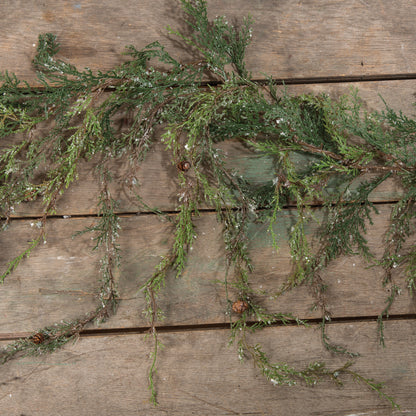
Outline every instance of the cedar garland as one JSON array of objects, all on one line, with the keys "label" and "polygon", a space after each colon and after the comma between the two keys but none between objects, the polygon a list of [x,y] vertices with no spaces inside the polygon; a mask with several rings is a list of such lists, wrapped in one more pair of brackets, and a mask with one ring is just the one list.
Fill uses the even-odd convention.
[{"label": "cedar garland", "polygon": [[[41,34],[34,63],[42,89],[35,89],[8,72],[0,74],[0,137],[18,135],[21,139],[0,152],[0,210],[5,230],[13,220],[12,212],[22,201],[43,200],[44,212],[39,222],[39,234],[22,253],[10,260],[0,278],[5,284],[21,261],[28,256],[45,236],[45,222],[55,211],[56,201],[77,178],[78,163],[100,153],[99,173],[101,192],[97,205],[99,222],[81,232],[92,232],[96,243],[94,249],[103,252],[100,275],[102,283],[97,309],[74,321],[62,322],[40,330],[7,346],[0,354],[3,363],[18,356],[53,351],[78,335],[90,323],[103,320],[116,311],[119,300],[115,275],[122,258],[117,242],[120,226],[115,201],[108,189],[111,174],[108,161],[117,158],[129,158],[130,170],[125,177],[140,206],[174,222],[174,243],[146,281],[138,284],[146,300],[146,311],[154,346],[149,374],[151,400],[156,404],[156,388],[153,377],[160,344],[156,326],[164,316],[156,301],[171,271],[179,278],[186,267],[188,251],[198,234],[193,222],[202,203],[214,208],[223,227],[227,268],[223,283],[227,292],[232,344],[236,343],[240,359],[251,358],[264,376],[274,384],[295,384],[300,381],[312,386],[325,377],[342,385],[341,376],[348,375],[365,384],[397,408],[397,403],[382,391],[383,385],[354,372],[351,361],[333,371],[318,361],[299,371],[286,363],[272,363],[260,345],[250,343],[248,334],[277,322],[307,324],[288,313],[270,313],[261,306],[261,297],[251,288],[252,266],[247,238],[247,225],[254,220],[267,222],[276,250],[279,242],[273,226],[279,221],[279,212],[289,203],[296,203],[297,216],[288,241],[293,261],[292,272],[277,294],[308,284],[316,295],[316,305],[322,312],[322,341],[327,349],[354,358],[356,354],[330,342],[325,330],[330,314],[327,308],[325,288],[320,273],[331,261],[342,255],[361,254],[370,264],[383,266],[385,273],[384,285],[391,285],[391,295],[378,320],[380,339],[384,344],[384,319],[400,290],[391,272],[399,265],[404,267],[408,289],[414,292],[416,285],[416,247],[405,243],[414,232],[416,185],[416,121],[387,107],[383,112],[366,113],[355,90],[336,101],[323,94],[318,96],[307,94],[295,97],[278,91],[271,78],[266,87],[252,81],[244,62],[245,50],[251,39],[251,18],[246,18],[238,29],[221,17],[208,21],[205,1],[180,0],[192,32],[189,36],[172,30],[197,56],[193,63],[180,63],[157,41],[140,50],[128,46],[129,61],[111,71],[94,73],[89,68],[82,71],[56,57],[60,46],[53,34]],[[169,217],[156,207],[149,207],[140,197],[134,172],[156,140],[155,129],[159,124],[165,128],[161,140],[171,154],[171,161],[177,167],[180,187],[177,216]],[[392,175],[401,183],[405,192],[393,208],[383,258],[375,259],[365,239],[366,225],[378,211],[369,199],[369,194]],[[237,139],[255,152],[269,155],[277,161],[274,179],[260,189],[227,167],[226,158],[215,146],[225,139]],[[327,220],[319,229],[319,248],[312,247],[304,229],[315,220],[311,206],[319,200],[327,210]],[[131,122],[128,131],[119,131],[113,123],[119,114],[130,114]],[[34,134],[36,127],[52,121],[53,125],[47,134],[40,137]],[[310,162],[300,169],[292,158],[300,154]],[[40,184],[36,174],[46,163],[49,170]],[[156,61],[170,69],[160,70],[148,61]],[[206,79],[214,81],[215,87],[201,83]],[[366,173],[376,174],[369,181]]]}]

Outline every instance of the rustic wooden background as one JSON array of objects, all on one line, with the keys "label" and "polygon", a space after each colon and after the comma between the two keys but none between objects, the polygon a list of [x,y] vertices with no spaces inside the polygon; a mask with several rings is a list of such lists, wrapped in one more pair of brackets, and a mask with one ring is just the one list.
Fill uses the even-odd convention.
[{"label": "rustic wooden background", "polygon": [[[148,402],[147,374],[152,343],[145,336],[147,324],[141,313],[143,301],[138,288],[170,245],[172,229],[150,214],[137,215],[137,209],[121,183],[114,182],[112,192],[121,201],[123,268],[120,278],[121,303],[117,315],[100,328],[89,328],[77,342],[50,356],[24,359],[4,365],[0,372],[0,414],[9,416],[60,415],[377,415],[416,415],[416,306],[405,289],[393,307],[386,328],[386,349],[379,346],[375,318],[385,306],[388,289],[381,286],[382,270],[367,267],[360,258],[340,258],[326,272],[333,322],[327,327],[330,338],[362,354],[354,367],[366,376],[387,382],[386,392],[394,396],[401,405],[401,411],[391,409],[389,404],[361,385],[349,381],[342,390],[327,382],[315,387],[274,387],[261,376],[249,361],[241,366],[234,348],[228,346],[229,335],[223,289],[213,281],[223,277],[224,265],[220,229],[213,212],[205,211],[196,221],[199,234],[183,278],[169,281],[160,303],[167,316],[159,335],[165,347],[160,354],[156,379],[160,405],[155,408]],[[413,117],[416,88],[416,4],[407,0],[305,0],[208,0],[210,17],[224,14],[234,23],[250,13],[254,17],[253,41],[247,52],[248,67],[256,79],[264,79],[266,73],[285,82],[292,93],[325,91],[335,97],[358,86],[368,109],[383,109],[380,93],[391,106]],[[132,44],[139,48],[158,39],[183,61],[193,59],[166,34],[166,26],[183,27],[183,16],[176,0],[77,0],[5,0],[0,3],[0,69],[12,71],[36,85],[35,75],[31,65],[39,32],[54,32],[62,44],[60,56],[80,67],[107,70],[123,61],[124,45]],[[47,243],[35,251],[0,288],[0,340],[2,344],[56,321],[75,317],[96,307],[98,257],[91,252],[92,243],[88,235],[72,240],[71,235],[95,221],[97,188],[92,166],[84,165],[79,180],[58,203],[58,215],[48,222]],[[259,340],[276,361],[285,360],[297,366],[321,359],[335,367],[346,360],[326,352],[321,343],[316,313],[309,310],[313,300],[307,288],[300,288],[268,306],[277,311],[288,311],[313,320],[311,329],[275,326],[259,333]],[[146,203],[175,212],[177,191],[176,174],[161,147],[156,146],[138,173]],[[256,267],[253,279],[260,288],[274,290],[285,279],[289,265],[288,249],[284,243],[276,256],[261,226],[252,225],[250,238]],[[0,267],[24,248],[36,231],[33,225],[41,210],[37,204],[20,206],[9,230],[0,234]],[[387,226],[391,205],[401,193],[393,181],[372,195],[380,212],[368,232],[369,244],[376,254],[382,254],[382,238]],[[272,175],[267,159],[255,158],[233,141],[222,144],[230,157],[230,163],[248,177],[261,183]],[[289,209],[283,213],[279,226],[283,236],[294,212]],[[124,163],[116,162],[113,170],[121,176]],[[405,287],[400,269],[394,278]]]}]

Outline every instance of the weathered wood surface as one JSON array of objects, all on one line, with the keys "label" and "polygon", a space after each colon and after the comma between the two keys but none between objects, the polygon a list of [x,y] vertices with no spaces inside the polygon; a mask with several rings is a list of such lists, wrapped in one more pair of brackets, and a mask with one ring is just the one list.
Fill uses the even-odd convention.
[{"label": "weathered wood surface", "polygon": [[[226,14],[231,21],[241,22],[249,13],[254,19],[253,41],[247,52],[247,65],[255,78],[263,78],[265,73],[280,78],[293,78],[339,76],[361,76],[387,74],[407,74],[416,73],[416,56],[415,33],[416,5],[406,0],[382,1],[359,1],[325,0],[296,2],[290,1],[208,0],[209,18]],[[187,49],[181,48],[175,38],[167,36],[166,26],[183,29],[183,14],[177,2],[170,0],[124,0],[121,5],[111,0],[77,1],[64,1],[8,0],[1,3],[0,10],[0,69],[13,71],[26,79],[34,81],[34,72],[30,65],[39,33],[50,32],[57,34],[62,44],[60,56],[69,60],[80,68],[109,69],[121,62],[125,45],[132,44],[139,48],[157,40],[162,40],[167,49],[184,61],[194,60]]]},{"label": "weathered wood surface", "polygon": [[[324,92],[336,98],[349,92],[351,87],[358,88],[363,102],[363,107],[368,111],[382,111],[386,108],[381,96],[391,108],[412,117],[416,112],[413,103],[416,86],[414,81],[396,81],[329,84],[312,84],[305,86],[287,86],[288,93],[292,94],[313,93],[319,94]],[[178,205],[178,195],[179,191],[176,166],[171,163],[171,154],[160,141],[160,134],[161,130],[157,130],[153,147],[149,151],[144,162],[140,164],[134,172],[140,185],[135,190],[149,206],[169,211],[175,211]],[[94,163],[81,161],[79,168],[79,179],[71,185],[65,194],[58,199],[57,206],[57,215],[88,215],[97,213],[97,200],[100,190]],[[260,185],[272,180],[275,176],[275,170],[271,158],[254,152],[236,141],[229,140],[218,145],[227,159],[227,166],[237,171],[251,182]],[[114,161],[110,167],[114,181],[110,185],[112,196],[119,201],[119,211],[124,212],[136,212],[144,209],[137,204],[137,199],[130,189],[123,176],[129,167],[129,162],[125,158]],[[403,192],[392,177],[371,193],[370,200],[375,201],[395,201]],[[13,216],[17,217],[42,215],[43,209],[41,202],[20,204]],[[7,145],[7,140],[2,140],[0,148]],[[191,170],[188,175],[193,175]]]},{"label": "weathered wood surface", "polygon": [[[129,162],[124,159],[113,160],[109,166],[112,177],[109,187],[112,197],[119,202],[117,213],[130,213],[149,212],[148,208],[139,202],[138,195],[147,206],[165,211],[177,211],[180,205],[179,198],[181,192],[179,184],[177,165],[172,164],[171,153],[159,142],[155,142],[153,147],[148,153],[145,160],[133,170],[138,184],[133,186],[127,182],[124,176],[129,169]],[[58,197],[56,205],[56,216],[95,215],[99,212],[97,206],[101,189],[101,182],[96,171],[97,163],[81,161],[78,169],[79,177],[66,191],[63,195]],[[239,173],[254,186],[270,184],[276,176],[276,168],[271,157],[254,152],[244,146],[241,142],[228,140],[217,147],[226,152],[227,167]],[[375,189],[368,199],[373,202],[395,202],[403,195],[403,191],[396,177],[392,176]],[[45,208],[41,198],[37,201],[23,203],[16,207],[11,215],[12,218],[42,216]],[[305,163],[305,159],[299,157],[296,164],[300,167]],[[374,178],[374,174],[369,174],[361,178],[362,181]],[[207,209],[213,208],[202,202],[198,208]],[[193,178],[193,168],[186,173],[189,178]],[[361,182],[357,178],[354,187]],[[296,205],[293,200],[288,205]]]},{"label": "weathered wood surface", "polygon": [[[331,382],[325,382],[312,388],[301,385],[290,387],[275,387],[261,376],[248,359],[243,365],[238,360],[235,348],[227,346],[230,333],[226,330],[187,331],[161,334],[160,339],[166,347],[160,352],[157,379],[160,404],[156,408],[149,404],[146,373],[149,366],[148,354],[151,350],[151,342],[138,334],[115,336],[84,337],[55,354],[39,358],[27,357],[18,362],[7,363],[2,369],[0,376],[0,402],[2,414],[39,416],[50,415],[72,416],[153,415],[266,415],[281,416],[292,415],[341,416],[364,415],[369,416],[416,415],[416,402],[414,398],[414,387],[416,383],[416,330],[413,322],[391,321],[386,326],[387,348],[383,349],[370,334],[376,331],[375,325],[367,322],[358,322],[328,325],[331,339],[363,354],[352,368],[365,376],[386,381],[385,392],[395,397],[401,406],[401,411],[393,411],[387,401],[380,400],[376,393],[346,377],[346,385],[342,388],[335,387]],[[265,330],[258,334],[258,340],[271,355],[273,361],[286,361],[301,369],[309,363],[325,359],[332,370],[341,367],[347,359],[323,352],[318,328],[277,327]]]},{"label": "weathered wood surface", "polygon": [[[235,349],[227,347],[229,331],[218,328],[228,321],[224,288],[214,280],[223,278],[225,269],[220,228],[213,213],[205,212],[196,220],[199,236],[192,249],[187,269],[181,279],[170,278],[159,303],[166,315],[161,340],[165,346],[159,358],[157,382],[160,404],[156,409],[148,403],[147,374],[151,344],[142,334],[128,334],[129,329],[140,333],[148,324],[142,315],[143,299],[137,288],[151,273],[160,256],[167,251],[172,240],[172,227],[150,214],[133,215],[138,209],[122,180],[124,161],[114,162],[115,179],[110,192],[119,202],[123,214],[120,242],[123,253],[123,267],[119,275],[121,301],[118,313],[103,325],[112,335],[86,336],[54,355],[9,362],[0,371],[0,413],[7,415],[186,415],[190,414],[219,415],[416,415],[414,388],[416,384],[416,342],[415,301],[407,294],[402,270],[396,270],[395,281],[404,288],[390,312],[395,319],[386,321],[386,350],[379,345],[375,318],[385,306],[388,289],[381,286],[383,272],[379,267],[369,268],[357,257],[341,257],[322,275],[328,287],[328,307],[337,322],[328,326],[330,339],[363,354],[354,367],[364,375],[386,382],[387,390],[402,405],[402,411],[395,411],[366,388],[349,381],[343,390],[326,383],[311,389],[303,386],[276,388],[262,378],[249,362],[240,366]],[[253,41],[247,52],[248,67],[258,79],[266,74],[292,81],[324,77],[379,79],[416,77],[416,5],[405,0],[384,2],[327,0],[296,2],[286,1],[208,0],[209,16],[226,14],[234,23],[250,13],[254,18]],[[54,32],[63,45],[59,56],[81,68],[107,70],[123,61],[124,45],[132,44],[140,48],[158,39],[179,59],[190,62],[194,58],[167,35],[166,26],[184,27],[178,3],[171,0],[115,1],[7,1],[0,4],[0,70],[12,70],[35,85],[35,74],[31,65],[39,32]],[[58,215],[72,218],[53,218],[48,223],[47,243],[38,248],[0,287],[0,339],[12,339],[62,319],[74,318],[96,307],[100,253],[92,253],[93,242],[88,234],[72,240],[72,233],[94,223],[98,185],[91,165],[81,164],[79,180],[58,203]],[[253,286],[273,294],[285,280],[291,267],[286,239],[295,212],[286,209],[277,227],[283,243],[276,255],[263,225],[250,226],[250,245],[255,266]],[[258,340],[275,359],[301,366],[316,360],[326,360],[333,369],[344,362],[342,357],[333,357],[323,349],[318,328],[276,327],[260,332]],[[415,80],[296,85],[288,86],[289,93],[325,92],[335,97],[348,91],[351,85],[358,87],[368,110],[383,109],[380,93],[391,107],[414,117]],[[147,204],[175,212],[177,201],[176,169],[160,146],[155,146],[137,172],[140,193]],[[27,241],[36,236],[36,218],[41,212],[40,204],[32,203],[19,207],[8,231],[0,234],[0,268],[4,268],[9,259],[26,248]],[[251,180],[261,183],[274,178],[270,160],[252,155],[233,141],[220,144],[229,155],[229,164]],[[368,234],[370,248],[380,257],[391,204],[401,193],[393,180],[372,195],[381,212]],[[305,285],[273,301],[266,296],[260,300],[273,311],[291,312],[305,318],[320,318],[319,313],[309,310],[315,299]],[[185,332],[184,325],[195,330]],[[206,328],[213,323],[217,329]]]},{"label": "weathered wood surface", "polygon": [[[71,239],[74,233],[94,223],[94,218],[49,219],[47,230],[47,242],[35,251],[6,281],[0,292],[0,313],[4,318],[0,323],[0,333],[6,333],[32,331],[70,317],[74,318],[95,308],[99,286],[99,253],[92,253],[93,242],[91,233]],[[225,274],[224,248],[221,235],[221,226],[216,220],[215,213],[203,213],[195,222],[199,236],[192,247],[187,267],[182,278],[171,277],[160,299],[160,305],[167,317],[162,325],[192,325],[228,322],[226,295],[222,285],[215,283],[216,279],[223,281]],[[106,323],[105,327],[132,328],[149,325],[141,313],[144,307],[143,297],[138,288],[151,276],[161,255],[166,254],[173,241],[173,229],[171,224],[162,222],[152,215],[122,217],[120,237],[120,243],[123,267],[119,275],[121,303],[117,314]],[[267,225],[251,224],[249,228],[249,247],[255,269],[252,276],[253,288],[266,291],[267,295],[258,297],[270,310],[278,312],[291,312],[303,318],[320,318],[320,311],[312,312],[311,307],[315,301],[310,288],[304,286],[289,292],[276,300],[269,299],[286,281],[291,271],[290,254],[287,239],[295,219],[295,210],[285,210],[279,217],[275,230],[282,242],[278,254],[273,248]],[[368,264],[358,257],[339,257],[322,275],[328,285],[328,306],[334,317],[375,317],[384,309],[389,287],[382,288],[383,270],[379,267],[367,268]],[[36,236],[36,220],[31,220],[13,221],[8,230],[0,234],[0,264],[4,265],[11,258],[25,249],[27,241]],[[387,228],[391,207],[387,204],[378,206],[380,214],[374,217],[374,225],[368,227],[368,242],[377,259],[383,255],[383,237]],[[394,304],[391,314],[416,314],[416,305],[408,295],[404,279],[399,269],[395,275],[397,283],[402,285],[403,293]],[[317,227],[311,224],[308,233],[312,236]],[[315,214],[318,219],[323,214],[317,209]]]}]

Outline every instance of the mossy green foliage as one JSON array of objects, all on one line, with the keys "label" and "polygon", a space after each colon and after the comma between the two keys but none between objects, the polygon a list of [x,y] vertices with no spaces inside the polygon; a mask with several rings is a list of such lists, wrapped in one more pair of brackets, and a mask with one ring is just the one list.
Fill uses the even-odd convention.
[{"label": "mossy green foliage", "polygon": [[[252,268],[247,235],[248,224],[254,220],[267,222],[276,250],[280,242],[273,229],[282,209],[294,200],[298,211],[288,240],[293,260],[293,271],[279,293],[307,283],[317,295],[317,305],[322,311],[322,340],[329,350],[355,356],[342,347],[332,345],[325,332],[325,322],[331,319],[326,306],[325,286],[319,272],[340,255],[362,255],[369,263],[384,266],[386,278],[384,283],[393,287],[386,309],[379,314],[379,329],[383,341],[383,322],[398,291],[391,272],[396,266],[403,266],[409,289],[415,291],[416,267],[416,249],[405,244],[414,229],[416,186],[416,121],[387,107],[383,112],[366,112],[355,90],[335,101],[325,94],[292,96],[277,88],[271,78],[264,84],[253,82],[244,62],[244,54],[252,36],[248,17],[238,30],[221,17],[208,21],[205,1],[180,0],[192,34],[185,35],[172,29],[196,56],[192,63],[179,62],[157,41],[139,50],[130,45],[126,50],[129,60],[111,71],[94,73],[88,69],[80,70],[58,58],[59,45],[53,34],[40,35],[35,65],[42,88],[34,88],[7,72],[1,74],[0,107],[0,134],[2,138],[17,135],[12,145],[3,147],[0,154],[0,208],[4,229],[12,219],[13,210],[22,202],[37,199],[43,200],[44,213],[40,221],[39,236],[7,265],[0,279],[5,282],[21,260],[29,255],[44,235],[47,218],[55,212],[56,201],[77,178],[80,160],[90,161],[96,153],[101,156],[97,169],[102,191],[97,202],[98,224],[86,230],[95,234],[96,248],[103,252],[101,272],[102,285],[97,310],[74,322],[43,329],[44,341],[35,346],[30,338],[17,341],[2,352],[3,362],[20,354],[53,350],[76,335],[91,321],[104,319],[115,310],[118,300],[115,273],[123,257],[117,244],[119,229],[117,205],[106,186],[111,179],[108,161],[117,158],[128,158],[131,168],[125,177],[137,197],[138,204],[161,216],[166,215],[141,199],[134,171],[160,136],[153,134],[158,124],[165,128],[161,139],[178,170],[179,191],[177,216],[168,218],[175,223],[175,242],[146,281],[138,283],[147,303],[146,313],[155,343],[149,375],[152,400],[157,401],[153,379],[158,348],[157,323],[163,316],[156,299],[170,273],[179,277],[186,267],[187,253],[197,235],[193,222],[202,203],[212,207],[223,225],[227,271],[224,282],[228,294],[232,292],[249,307],[239,318],[231,322],[231,340],[237,342],[240,358],[250,355],[264,375],[274,384],[293,384],[300,380],[312,385],[326,376],[339,383],[341,374],[350,374],[396,404],[381,391],[381,385],[352,372],[349,365],[330,371],[321,363],[313,363],[303,370],[297,370],[285,363],[272,364],[260,345],[248,343],[247,333],[278,322],[306,324],[287,313],[272,314],[264,310],[250,284]],[[366,241],[366,228],[378,211],[368,196],[389,177],[394,177],[405,189],[403,196],[393,207],[383,258],[375,259]],[[260,187],[228,168],[226,155],[218,149],[218,143],[230,139],[238,140],[255,153],[270,156],[275,170],[272,180]],[[312,247],[305,231],[310,222],[317,221],[311,207],[317,200],[327,209],[327,220],[319,225],[319,247]],[[129,130],[118,130],[115,121],[120,114],[129,114]],[[33,134],[41,123],[52,126],[46,134]],[[47,165],[48,169],[41,182],[36,174]],[[296,161],[300,156],[309,162],[299,165]],[[364,177],[369,173],[373,173],[371,181]],[[191,179],[187,172],[190,166],[193,174]],[[167,69],[159,70],[158,63]]]}]

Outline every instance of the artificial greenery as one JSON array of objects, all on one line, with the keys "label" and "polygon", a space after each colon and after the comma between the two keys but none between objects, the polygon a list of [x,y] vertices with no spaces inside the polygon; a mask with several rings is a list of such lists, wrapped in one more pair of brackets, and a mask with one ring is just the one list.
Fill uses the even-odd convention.
[{"label": "artificial greenery", "polygon": [[[196,57],[192,63],[179,62],[157,41],[139,50],[130,45],[127,49],[128,61],[110,71],[93,73],[89,68],[81,71],[56,56],[60,47],[52,34],[41,34],[34,62],[41,88],[35,88],[7,72],[1,74],[0,105],[0,133],[2,138],[16,136],[11,145],[2,147],[0,158],[0,207],[4,230],[13,219],[13,211],[20,203],[37,199],[43,201],[43,214],[38,222],[39,234],[26,248],[6,265],[0,278],[4,284],[21,261],[28,256],[45,237],[45,225],[49,216],[55,213],[56,201],[78,177],[78,163],[101,155],[97,170],[101,191],[97,203],[98,223],[81,232],[93,232],[96,248],[103,253],[100,275],[102,283],[97,309],[76,320],[52,325],[7,346],[1,353],[3,363],[18,356],[53,351],[75,337],[91,322],[104,320],[117,310],[118,298],[115,276],[123,257],[116,240],[120,229],[117,205],[108,188],[111,177],[109,161],[118,158],[128,159],[130,168],[125,177],[137,197],[138,205],[172,221],[175,228],[173,245],[156,266],[154,273],[138,285],[146,300],[146,311],[154,346],[149,375],[151,398],[156,403],[154,378],[159,342],[157,328],[164,315],[156,302],[171,271],[179,278],[186,267],[188,251],[198,234],[193,222],[201,205],[212,207],[223,227],[227,270],[223,282],[227,293],[232,343],[236,343],[240,359],[251,358],[264,376],[276,385],[303,382],[311,386],[324,377],[342,385],[341,375],[349,375],[368,386],[396,407],[396,402],[382,391],[383,385],[352,371],[352,361],[331,371],[322,363],[316,362],[303,369],[296,369],[285,363],[272,363],[260,345],[250,343],[248,334],[276,323],[308,324],[288,313],[269,313],[261,304],[261,298],[251,285],[253,267],[250,256],[247,233],[249,224],[254,221],[266,222],[275,247],[280,248],[274,225],[280,218],[280,210],[289,205],[297,205],[296,218],[288,239],[293,267],[287,282],[276,291],[275,297],[300,285],[309,285],[316,296],[316,307],[322,311],[322,344],[331,351],[347,355],[350,361],[356,354],[330,342],[325,329],[330,318],[321,271],[340,255],[361,255],[371,265],[381,265],[386,273],[383,285],[391,285],[391,294],[378,319],[380,338],[384,344],[384,321],[399,290],[392,276],[392,269],[402,265],[411,294],[416,289],[416,248],[405,243],[414,230],[416,186],[416,121],[387,107],[383,112],[366,112],[355,90],[335,101],[325,94],[292,96],[276,86],[270,77],[266,84],[253,82],[244,62],[244,54],[252,36],[249,17],[236,29],[222,17],[208,21],[205,1],[180,0],[191,32],[186,35],[170,29],[171,35],[178,35]],[[174,165],[178,166],[179,192],[177,214],[168,216],[156,207],[148,207],[141,197],[134,171],[158,139],[163,142]],[[366,241],[366,227],[378,212],[369,195],[389,177],[394,177],[406,191],[393,206],[383,258],[375,258]],[[274,179],[260,188],[226,166],[226,155],[218,150],[217,144],[227,139],[238,140],[254,152],[269,155],[275,162]],[[304,230],[315,221],[319,222],[319,245],[312,246]],[[118,130],[115,121],[120,114],[128,114],[132,121],[128,130]],[[318,203],[326,209],[326,219],[322,222],[315,217],[313,206]],[[232,308],[236,296],[243,306],[238,316]],[[33,134],[38,125],[49,125],[46,134]],[[300,167],[295,161],[299,155],[309,161]],[[161,136],[154,133],[160,123],[165,131]],[[48,169],[40,182],[37,173]]]}]

